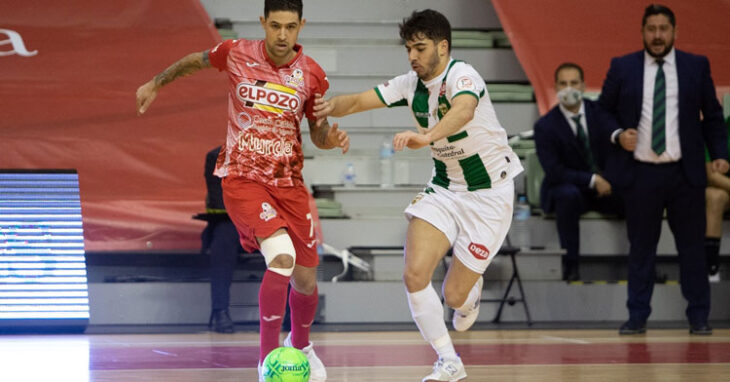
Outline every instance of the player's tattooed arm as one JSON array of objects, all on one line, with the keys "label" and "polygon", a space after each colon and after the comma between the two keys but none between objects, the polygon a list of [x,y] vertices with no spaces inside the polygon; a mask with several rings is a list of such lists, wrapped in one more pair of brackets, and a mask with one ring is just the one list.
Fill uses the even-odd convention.
[{"label": "player's tattooed arm", "polygon": [[136,106],[137,114],[140,115],[146,111],[156,97],[159,88],[171,82],[178,77],[189,75],[201,69],[211,67],[208,51],[204,51],[190,54],[181,59],[156,76],[151,80],[139,87],[136,92]]},{"label": "player's tattooed arm", "polygon": [[200,52],[192,53],[182,58],[159,74],[154,79],[155,85],[159,88],[171,82],[177,78],[187,76],[205,68],[211,67],[209,56],[209,51]]},{"label": "player's tattooed arm", "polygon": [[343,153],[346,153],[349,149],[349,138],[345,130],[338,130],[338,124],[334,123],[331,127],[327,120],[321,120],[319,121],[312,119],[309,120],[310,138],[315,146],[321,149],[331,149],[339,147],[341,148]]}]

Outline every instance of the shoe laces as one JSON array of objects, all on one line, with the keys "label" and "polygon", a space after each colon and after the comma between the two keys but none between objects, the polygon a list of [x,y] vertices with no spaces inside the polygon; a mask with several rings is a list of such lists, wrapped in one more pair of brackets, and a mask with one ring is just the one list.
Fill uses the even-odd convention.
[{"label": "shoe laces", "polygon": [[451,376],[455,375],[458,371],[458,369],[452,364],[454,363],[448,363],[448,365],[444,359],[438,359],[434,364],[434,371],[438,373],[438,372],[442,371],[447,373],[450,377]]}]

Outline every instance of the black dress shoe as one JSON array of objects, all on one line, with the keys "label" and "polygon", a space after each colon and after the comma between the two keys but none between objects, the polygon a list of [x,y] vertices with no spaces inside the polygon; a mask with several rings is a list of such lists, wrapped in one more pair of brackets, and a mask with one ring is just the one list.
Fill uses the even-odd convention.
[{"label": "black dress shoe", "polygon": [[563,261],[563,272],[562,279],[569,282],[574,281],[579,281],[580,279],[579,268],[579,264],[574,261]]},{"label": "black dress shoe", "polygon": [[577,267],[576,267],[567,272],[567,273],[564,277],[566,281],[571,282],[576,281],[580,281],[581,279],[579,272]]},{"label": "black dress shoe", "polygon": [[631,335],[642,334],[646,332],[646,323],[644,322],[638,323],[640,322],[634,322],[629,320],[622,324],[619,330],[619,335]]},{"label": "black dress shoe", "polygon": [[691,324],[690,327],[690,334],[697,335],[712,335],[713,331],[713,329],[706,323],[702,324]]},{"label": "black dress shoe", "polygon": [[234,333],[234,324],[231,318],[227,309],[221,309],[219,310],[213,310],[210,317],[209,322],[209,329],[216,332],[221,333]]}]

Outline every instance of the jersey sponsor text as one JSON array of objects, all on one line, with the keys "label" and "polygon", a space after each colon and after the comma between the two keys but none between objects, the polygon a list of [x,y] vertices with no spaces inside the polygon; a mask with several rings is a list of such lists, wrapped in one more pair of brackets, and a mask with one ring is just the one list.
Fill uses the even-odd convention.
[{"label": "jersey sponsor text", "polygon": [[[236,93],[238,99],[245,103],[249,102],[275,108],[280,112],[285,110],[289,111],[296,112],[301,104],[301,100],[296,94],[295,90],[278,85],[272,84],[267,84],[263,86],[245,84],[241,83],[237,86]],[[290,91],[285,91],[285,89]]]}]

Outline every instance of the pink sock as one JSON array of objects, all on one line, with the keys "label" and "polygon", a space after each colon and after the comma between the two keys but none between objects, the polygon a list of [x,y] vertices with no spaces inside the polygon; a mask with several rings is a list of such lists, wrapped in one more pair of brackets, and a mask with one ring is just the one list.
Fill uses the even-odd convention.
[{"label": "pink sock", "polygon": [[268,353],[279,346],[279,339],[283,318],[285,314],[287,293],[287,289],[290,278],[267,270],[264,275],[259,292],[260,339],[260,356],[259,360],[261,364]]},{"label": "pink sock", "polygon": [[315,286],[314,292],[310,295],[304,295],[291,288],[289,295],[289,301],[291,317],[292,343],[295,348],[301,349],[309,345],[309,338],[310,328],[313,322],[318,303],[318,290]]}]

